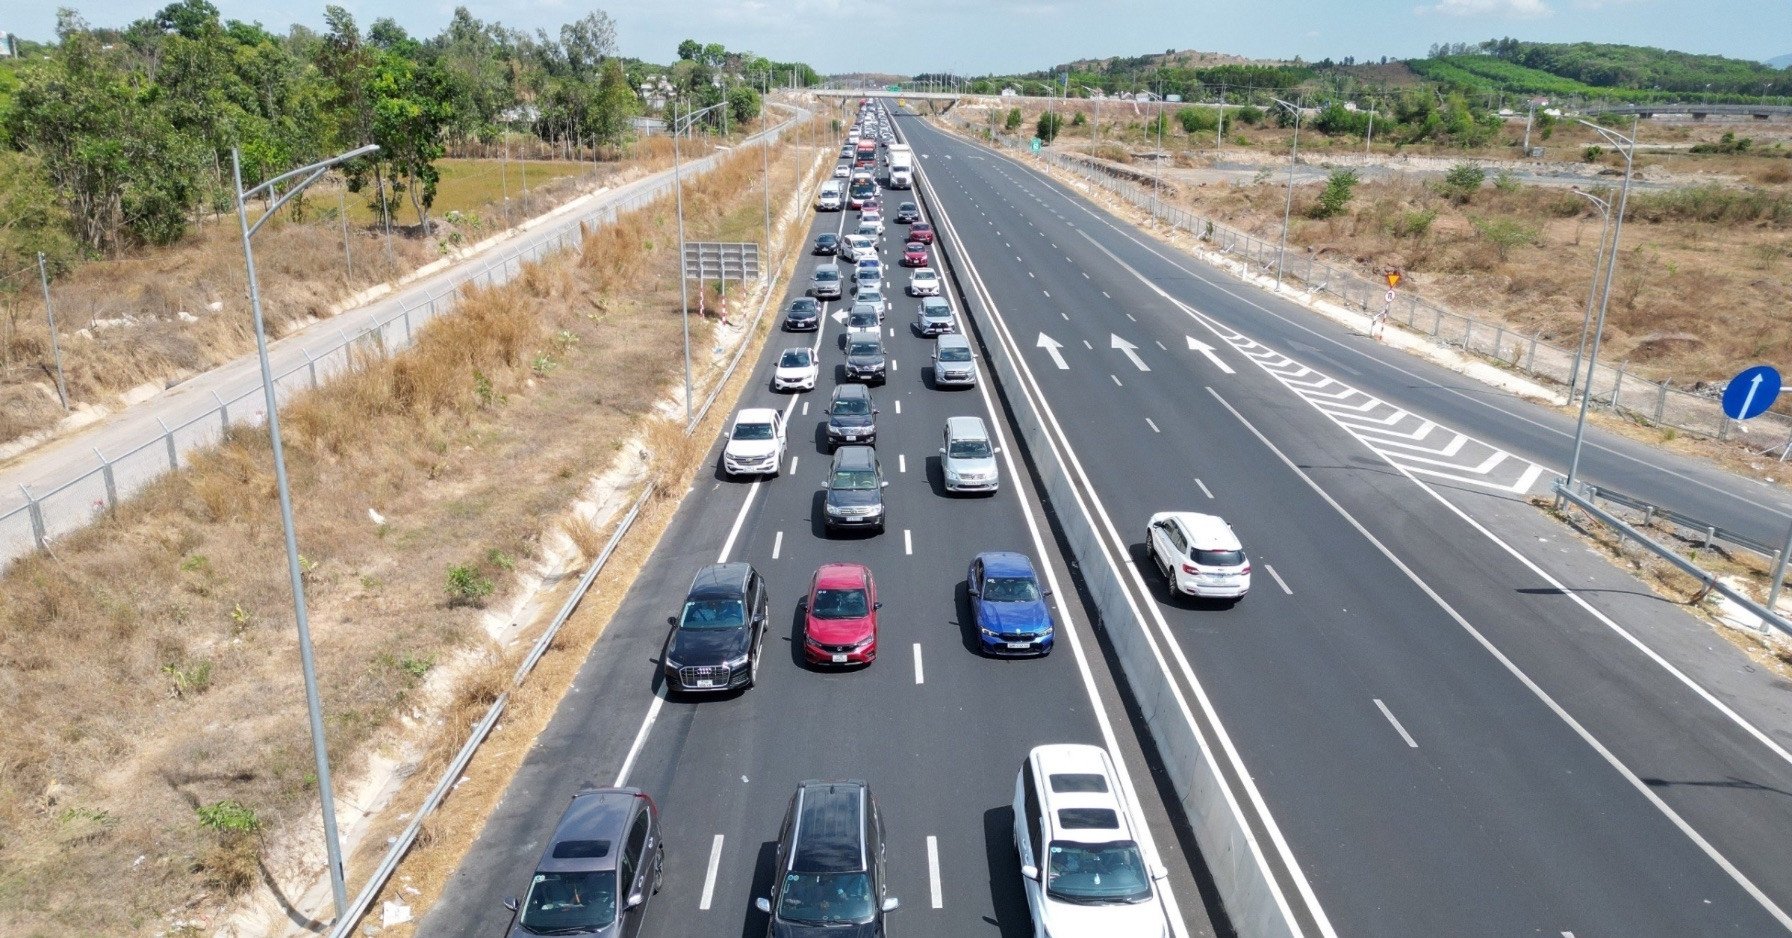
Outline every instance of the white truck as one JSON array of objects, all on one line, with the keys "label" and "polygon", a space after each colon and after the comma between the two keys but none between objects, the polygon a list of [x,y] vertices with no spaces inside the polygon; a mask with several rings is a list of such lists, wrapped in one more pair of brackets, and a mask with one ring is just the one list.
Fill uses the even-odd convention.
[{"label": "white truck", "polygon": [[889,189],[910,189],[912,184],[913,154],[910,145],[897,143],[888,146],[886,158],[888,169]]}]

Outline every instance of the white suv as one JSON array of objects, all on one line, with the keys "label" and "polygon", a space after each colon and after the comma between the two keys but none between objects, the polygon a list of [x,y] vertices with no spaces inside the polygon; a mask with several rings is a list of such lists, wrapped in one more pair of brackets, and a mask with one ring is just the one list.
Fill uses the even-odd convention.
[{"label": "white suv", "polygon": [[785,450],[786,436],[783,412],[770,408],[745,408],[737,413],[722,455],[724,471],[729,475],[778,475]]},{"label": "white suv", "polygon": [[1233,529],[1219,516],[1190,512],[1162,512],[1152,516],[1147,529],[1147,550],[1154,563],[1178,592],[1195,597],[1238,600],[1249,592],[1251,566]]},{"label": "white suv", "polygon": [[1105,749],[1088,744],[1057,744],[1037,747],[1030,752],[1017,777],[1013,802],[1014,838],[1035,935],[1053,938],[1162,938],[1171,934],[1159,886],[1166,876],[1143,824],[1118,782],[1118,775]]}]

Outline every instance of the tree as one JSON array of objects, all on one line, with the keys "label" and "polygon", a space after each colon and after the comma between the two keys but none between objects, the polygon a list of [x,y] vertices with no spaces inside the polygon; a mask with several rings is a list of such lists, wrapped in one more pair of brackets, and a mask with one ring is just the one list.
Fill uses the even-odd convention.
[{"label": "tree", "polygon": [[1328,175],[1328,180],[1317,201],[1308,214],[1315,218],[1329,218],[1343,213],[1352,199],[1354,189],[1360,179],[1352,169],[1336,169]]},{"label": "tree", "polygon": [[1010,110],[1005,119],[1004,123],[1004,127],[1007,132],[1012,133],[1022,125],[1024,118],[1019,107],[1015,107]]},{"label": "tree", "polygon": [[1214,112],[1204,108],[1182,107],[1176,113],[1176,117],[1184,132],[1190,134],[1217,129],[1217,118]]},{"label": "tree", "polygon": [[1036,134],[1043,143],[1050,144],[1062,128],[1064,123],[1063,118],[1055,113],[1049,111],[1041,115],[1036,125]]},{"label": "tree", "polygon": [[728,111],[736,124],[743,125],[758,115],[761,105],[761,97],[757,90],[741,84],[729,90],[727,94]]},{"label": "tree", "polygon": [[589,127],[599,139],[617,146],[626,139],[630,125],[628,119],[639,112],[640,102],[619,59],[609,58],[601,70],[595,105]]},{"label": "tree", "polygon": [[587,80],[596,76],[602,63],[616,54],[616,26],[609,14],[596,9],[573,23],[562,25],[560,32],[560,45],[572,75],[582,80]]},{"label": "tree", "polygon": [[433,203],[440,174],[433,163],[443,155],[442,134],[454,114],[448,101],[445,75],[435,66],[419,65],[395,53],[380,53],[369,78],[368,96],[373,112],[373,141],[381,146],[376,160],[391,172],[394,192],[407,192],[424,231],[428,232],[428,211]]},{"label": "tree", "polygon": [[1439,187],[1443,194],[1460,204],[1469,202],[1485,181],[1485,171],[1479,165],[1466,161],[1454,165],[1445,175]]},{"label": "tree", "polygon": [[687,61],[695,61],[702,55],[703,45],[692,39],[686,39],[677,46],[677,55],[680,60]]},{"label": "tree", "polygon": [[1507,260],[1512,249],[1519,246],[1535,242],[1539,234],[1539,229],[1512,218],[1480,217],[1471,217],[1470,221],[1473,226],[1489,243],[1493,244],[1501,261]]}]

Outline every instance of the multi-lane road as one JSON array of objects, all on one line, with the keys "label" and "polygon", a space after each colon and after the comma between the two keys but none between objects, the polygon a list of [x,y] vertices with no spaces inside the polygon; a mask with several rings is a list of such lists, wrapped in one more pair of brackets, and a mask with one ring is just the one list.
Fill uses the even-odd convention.
[{"label": "multi-lane road", "polygon": [[[1792,880],[1783,840],[1792,827],[1792,739],[1785,695],[1686,616],[1579,548],[1520,499],[1545,481],[1558,429],[1548,416],[1471,387],[1271,297],[1244,292],[1022,165],[903,115],[897,127],[921,159],[916,195],[941,233],[960,317],[978,347],[1019,361],[1019,386],[945,393],[926,382],[927,342],[906,333],[907,301],[894,304],[889,385],[879,389],[879,453],[891,481],[889,533],[855,541],[822,537],[818,491],[826,459],[818,426],[826,389],[790,398],[755,389],[741,405],[788,407],[795,465],[765,483],[702,478],[424,928],[427,935],[494,934],[508,921],[499,897],[519,891],[564,801],[582,784],[634,783],[661,798],[669,841],[668,875],[648,935],[754,934],[780,811],[795,780],[834,774],[868,779],[884,803],[902,934],[1029,934],[1004,807],[1022,754],[1041,741],[1106,742],[1130,765],[1190,933],[1209,932],[1194,857],[1147,766],[1148,731],[1129,719],[1068,565],[1111,567],[1138,615],[1104,627],[1145,629],[1218,761],[1297,932],[1310,935],[1766,935],[1788,930]],[[666,620],[698,566],[721,559],[752,561],[771,581],[781,638],[758,687],[734,699],[664,702],[654,674]],[[1043,661],[988,661],[972,654],[961,584],[969,556],[992,547],[1025,550],[1054,571],[1061,649]],[[828,559],[868,563],[885,601],[880,661],[860,673],[818,673],[798,664],[796,602],[814,568]],[[1237,529],[1255,566],[1253,595],[1229,609],[1172,599],[1141,549],[1146,518],[1168,508],[1222,513]],[[983,415],[1007,435],[1004,491],[992,499],[946,499],[935,455],[945,417]],[[1050,510],[1081,513],[1104,538],[1100,550],[1063,558],[1004,417],[1024,410],[1046,427],[1047,444],[1025,454],[1037,472],[1069,478],[1079,498]],[[1589,470],[1635,473],[1635,488],[1735,484],[1612,444],[1590,454]],[[825,366],[838,365],[840,327],[830,319],[819,340]],[[784,342],[773,338],[758,364],[763,378]]]}]

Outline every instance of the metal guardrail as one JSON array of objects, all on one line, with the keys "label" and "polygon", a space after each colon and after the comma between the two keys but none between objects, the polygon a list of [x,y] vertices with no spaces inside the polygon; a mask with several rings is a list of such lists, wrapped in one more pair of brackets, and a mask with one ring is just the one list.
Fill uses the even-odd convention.
[{"label": "metal guardrail", "polygon": [[[1589,380],[1582,364],[1582,382],[1596,406],[1660,426],[1728,441],[1747,431],[1752,446],[1766,446],[1763,452],[1779,450],[1782,459],[1792,453],[1792,417],[1772,411],[1741,425],[1722,414],[1717,398],[1673,388],[1671,380],[1650,381],[1619,365],[1598,364]],[[1405,291],[1397,292],[1388,319],[1438,343],[1492,359],[1502,366],[1567,387],[1575,369],[1576,351],[1544,342],[1538,335],[1456,312]],[[1047,150],[1036,157],[1146,211],[1158,222],[1188,233],[1240,265],[1243,273],[1274,274],[1280,245],[1221,224],[1214,219],[1172,204],[1154,195],[1147,187],[1121,180],[1081,160]],[[1290,251],[1284,260],[1284,281],[1309,295],[1326,294],[1367,316],[1383,307],[1387,284],[1323,262],[1303,252]],[[1027,151],[1026,140],[999,134],[985,139],[982,126],[963,124],[969,135],[998,147]]]},{"label": "metal guardrail", "polygon": [[1760,541],[1665,507],[1654,505],[1626,494],[1602,487],[1587,485],[1583,490],[1590,500],[1603,500],[1640,513],[1642,526],[1649,526],[1665,520],[1680,530],[1680,536],[1689,541],[1699,540],[1705,548],[1724,543],[1747,550],[1774,561],[1782,555],[1784,544],[1772,544]]},{"label": "metal guardrail", "polygon": [[1792,636],[1792,623],[1771,611],[1766,606],[1724,583],[1717,575],[1701,568],[1672,549],[1648,537],[1615,515],[1597,506],[1593,500],[1570,491],[1560,479],[1553,487],[1557,497],[1583,510],[1618,534],[1621,543],[1626,540],[1634,541],[1684,573],[1700,581],[1703,585],[1701,593],[1715,592],[1726,597],[1757,617],[1760,623],[1759,628],[1764,634],[1770,625],[1787,636]]},{"label": "metal guardrail", "polygon": [[[34,549],[43,549],[57,537],[86,526],[162,474],[180,468],[180,453],[221,442],[232,426],[258,426],[265,418],[260,382],[229,400],[215,397],[217,406],[176,426],[161,423],[161,432],[111,457],[95,448],[96,465],[40,494],[20,485],[23,503],[0,514],[0,568]],[[583,228],[599,228],[671,191],[674,180],[669,174],[627,197],[558,223],[544,235],[523,234],[523,242],[494,258],[477,262],[439,286],[424,290],[421,296],[398,312],[352,333],[339,327],[341,341],[317,355],[302,350],[306,360],[273,376],[280,403],[349,369],[362,353],[381,354],[410,345],[419,326],[454,306],[457,292],[469,283],[490,285],[507,281],[521,271],[524,264],[577,244]],[[777,139],[801,117],[794,117],[747,139]],[[701,174],[713,167],[722,154],[712,154],[689,163],[686,172]]]}]

